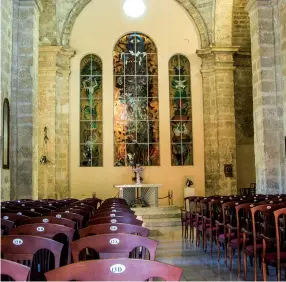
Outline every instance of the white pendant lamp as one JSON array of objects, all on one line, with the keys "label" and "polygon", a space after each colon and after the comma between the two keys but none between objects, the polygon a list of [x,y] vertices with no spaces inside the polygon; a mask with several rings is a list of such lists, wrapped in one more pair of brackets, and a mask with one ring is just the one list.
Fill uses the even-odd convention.
[{"label": "white pendant lamp", "polygon": [[143,0],[126,0],[123,6],[124,11],[126,14],[127,15],[133,18],[135,18],[139,17],[143,15],[146,9],[146,6]]}]

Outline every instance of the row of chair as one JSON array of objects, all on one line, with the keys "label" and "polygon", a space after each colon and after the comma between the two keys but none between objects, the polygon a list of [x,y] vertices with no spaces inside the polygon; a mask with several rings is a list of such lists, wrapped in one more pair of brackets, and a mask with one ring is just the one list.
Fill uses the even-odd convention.
[{"label": "row of chair", "polygon": [[[240,275],[241,267],[241,250],[243,253],[244,279],[246,280],[247,268],[247,256],[250,256],[250,261],[254,260],[254,280],[257,280],[257,258],[260,266],[263,261],[263,275],[265,282],[267,278],[267,265],[271,265],[277,267],[278,278],[280,281],[280,270],[281,266],[285,267],[286,260],[285,255],[285,243],[286,239],[285,228],[285,219],[286,195],[257,195],[241,196],[233,195],[231,196],[191,197],[185,198],[185,209],[183,209],[181,218],[182,224],[182,236],[193,241],[196,235],[196,246],[200,246],[201,240],[204,251],[207,252],[208,240],[210,243],[210,257],[213,253],[213,242],[216,242],[218,262],[220,261],[220,250],[222,245],[224,249],[224,263],[226,267],[229,258],[229,269],[232,270],[233,256],[233,252],[237,250],[238,256],[238,275]],[[273,256],[273,249],[275,255]]]},{"label": "row of chair", "polygon": [[[46,201],[44,206],[42,202],[22,201],[15,203],[2,203],[0,207],[8,211],[1,215],[1,226],[7,235],[2,236],[1,244],[2,258],[29,266],[29,280],[43,280],[45,276],[49,280],[112,280],[124,280],[130,274],[136,281],[138,276],[147,278],[160,276],[167,280],[179,280],[182,270],[173,266],[157,263],[146,262],[146,260],[155,260],[156,249],[159,242],[148,238],[149,230],[141,226],[143,222],[137,219],[124,200],[111,198],[98,205],[93,199],[81,201],[74,199],[65,199],[56,207],[52,199]],[[40,215],[28,218],[27,215],[18,214],[21,218],[11,216],[21,212],[27,212],[34,212],[41,211]],[[76,214],[82,216],[82,222],[75,218],[63,218],[67,215]],[[9,274],[9,262],[2,260],[6,270],[3,274]],[[139,270],[135,275],[132,271],[131,267]],[[55,207],[52,213],[48,207]],[[164,273],[160,273],[159,269],[165,269]],[[45,211],[41,209],[46,207],[50,211]],[[12,225],[6,224],[13,219]],[[22,274],[27,273],[25,266]],[[99,275],[105,272],[104,277]],[[15,205],[17,209],[12,212]]]}]

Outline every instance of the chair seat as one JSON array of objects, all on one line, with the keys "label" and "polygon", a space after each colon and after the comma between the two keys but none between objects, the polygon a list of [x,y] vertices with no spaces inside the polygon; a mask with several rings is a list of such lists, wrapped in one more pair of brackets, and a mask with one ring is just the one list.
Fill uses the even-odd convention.
[{"label": "chair seat", "polygon": [[[254,254],[254,245],[249,245],[245,248],[247,252],[247,253],[252,254]],[[257,251],[260,252],[262,250],[263,246],[263,245],[259,243],[260,244],[255,245],[257,246]]]},{"label": "chair seat", "polygon": [[[276,264],[277,260],[277,253],[267,253],[265,257],[266,264],[267,263]],[[281,263],[286,263],[286,252],[281,252],[280,255],[280,259]]]},{"label": "chair seat", "polygon": [[208,227],[207,229],[206,227],[206,232],[208,233],[216,231],[218,228],[216,227],[211,227],[213,228]]},{"label": "chair seat", "polygon": [[[218,238],[220,241],[225,241],[225,234],[223,233],[224,234],[220,234]],[[235,237],[235,233],[233,233],[235,232],[231,233],[231,238],[234,238]],[[228,234],[226,234],[226,238],[228,238]]]},{"label": "chair seat", "polygon": [[[203,224],[199,224],[198,226],[198,230],[202,231],[203,229]],[[206,228],[210,227],[210,224],[206,224]]]},{"label": "chair seat", "polygon": [[[243,243],[243,238],[238,238],[240,239],[235,238],[233,239],[231,239],[229,243],[233,249],[238,248],[238,245],[242,245]],[[246,243],[250,241],[248,240],[250,239],[246,238]]]}]

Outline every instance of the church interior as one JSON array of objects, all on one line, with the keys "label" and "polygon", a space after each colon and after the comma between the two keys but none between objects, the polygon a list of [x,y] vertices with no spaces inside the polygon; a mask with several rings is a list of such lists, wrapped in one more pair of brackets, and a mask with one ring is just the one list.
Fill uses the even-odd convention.
[{"label": "church interior", "polygon": [[169,281],[278,281],[286,279],[286,0],[0,0],[1,42],[0,138],[1,228],[1,281],[12,277],[15,281],[94,280],[115,281],[146,280],[154,277]]}]

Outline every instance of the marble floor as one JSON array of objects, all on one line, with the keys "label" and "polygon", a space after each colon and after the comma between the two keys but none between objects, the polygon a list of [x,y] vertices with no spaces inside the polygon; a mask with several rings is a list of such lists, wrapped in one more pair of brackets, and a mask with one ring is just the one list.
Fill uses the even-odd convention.
[{"label": "marble floor", "polygon": [[[210,257],[209,252],[204,253],[202,249],[197,247],[188,240],[182,240],[181,231],[181,227],[165,227],[163,228],[158,228],[152,231],[149,237],[159,241],[159,247],[158,245],[156,260],[166,263],[175,265],[184,269],[183,275],[180,281],[243,281],[243,275],[240,277],[237,276],[237,256],[234,257],[233,270],[231,273],[228,268],[224,266],[223,257],[222,257],[220,263],[217,262],[217,252],[215,244],[214,247],[213,258]],[[276,281],[276,272],[274,268],[269,267],[269,272],[268,281]],[[253,281],[253,268],[248,262],[248,272],[247,281]],[[262,270],[258,269],[258,280],[263,282],[262,275]]]}]

